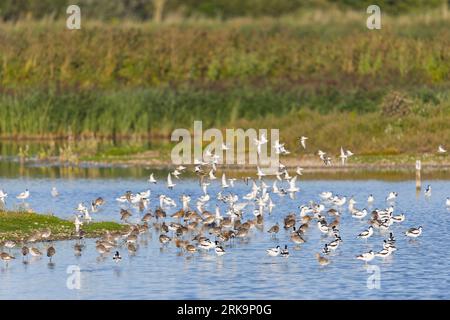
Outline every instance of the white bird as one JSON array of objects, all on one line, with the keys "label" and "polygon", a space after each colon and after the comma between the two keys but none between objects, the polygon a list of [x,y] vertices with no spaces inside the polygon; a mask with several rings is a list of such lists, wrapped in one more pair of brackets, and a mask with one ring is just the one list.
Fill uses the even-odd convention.
[{"label": "white bird", "polygon": [[326,191],[328,192],[322,192],[318,195],[324,200],[329,200],[333,196],[332,192]]},{"label": "white bird", "polygon": [[335,197],[335,199],[333,201],[334,204],[339,207],[343,206],[346,202],[346,198],[345,196],[341,198],[337,197]]},{"label": "white bird", "polygon": [[420,236],[422,233],[422,226],[417,227],[419,228],[411,228],[405,232],[405,235],[412,238],[416,238]]},{"label": "white bird", "polygon": [[8,194],[4,192],[4,191],[0,189],[0,202],[3,202],[4,204],[6,197],[7,199]]},{"label": "white bird", "polygon": [[277,247],[269,249],[266,250],[266,251],[268,255],[273,257],[277,256],[281,253],[280,246],[277,246]]},{"label": "white bird", "polygon": [[221,256],[225,254],[226,253],[222,246],[220,246],[218,241],[215,241],[215,251],[218,256]]},{"label": "white bird", "polygon": [[145,198],[149,198],[151,193],[151,190],[145,190],[147,191],[140,192],[136,195],[139,196],[139,200],[141,200]]},{"label": "white bird", "polygon": [[367,262],[365,263],[369,262],[374,259],[375,255],[373,251],[371,249],[369,252],[365,253],[362,254],[357,256],[356,259],[358,259]]},{"label": "white bird", "polygon": [[298,175],[302,175],[303,173],[303,171],[304,169],[300,167],[297,167],[296,170],[296,174]]},{"label": "white bird", "polygon": [[55,188],[57,187],[52,187],[51,192],[52,197],[58,197],[59,195],[59,193],[57,189]]},{"label": "white bird", "polygon": [[395,249],[394,249],[390,246],[389,246],[385,248],[379,252],[374,255],[377,257],[379,257],[384,258],[390,256],[393,251],[395,251]]},{"label": "white bird", "polygon": [[368,204],[372,204],[374,202],[374,198],[372,194],[369,195],[367,200]]},{"label": "white bird", "polygon": [[269,198],[268,209],[270,214],[271,213],[272,213],[274,207],[276,206],[273,202],[271,198]]},{"label": "white bird", "polygon": [[398,193],[396,192],[390,192],[386,199],[386,201],[392,201],[396,199],[398,195]]},{"label": "white bird", "polygon": [[191,201],[191,197],[183,194],[181,198],[182,202],[182,206],[184,211],[188,211],[189,209],[189,202]]},{"label": "white bird", "polygon": [[342,241],[340,237],[338,236],[337,238],[328,244],[328,248],[334,251],[337,249],[341,241]]},{"label": "white bird", "polygon": [[438,149],[438,153],[442,153],[441,154],[448,152],[447,151],[442,145],[439,145]]},{"label": "white bird", "polygon": [[259,166],[257,166],[257,174],[259,181],[261,178],[262,177],[266,175],[262,170],[261,170]]},{"label": "white bird", "polygon": [[309,137],[302,136],[298,139],[300,139],[300,143],[303,148],[306,149],[306,141],[308,138]]},{"label": "white bird", "polygon": [[180,172],[182,172],[187,168],[184,166],[180,165],[175,169],[178,170]]},{"label": "white bird", "polygon": [[28,197],[29,199],[30,193],[28,189],[26,189],[26,191],[19,194],[16,198],[20,200],[26,200]]},{"label": "white bird", "polygon": [[403,222],[405,219],[405,215],[403,214],[401,214],[397,216],[392,216],[391,220],[398,223]]},{"label": "white bird", "polygon": [[176,169],[172,172],[172,175],[177,179],[179,179],[179,175],[182,173]]},{"label": "white bird", "polygon": [[319,221],[317,222],[318,228],[322,233],[327,234],[330,230],[330,229],[323,221]]},{"label": "white bird", "polygon": [[365,209],[364,209],[360,211],[358,210],[356,210],[352,212],[352,217],[359,219],[361,219],[365,217],[368,213],[369,212]]},{"label": "white bird", "polygon": [[447,197],[446,202],[446,206],[449,207],[450,207],[450,197]]},{"label": "white bird", "polygon": [[280,144],[279,141],[280,140],[275,140],[273,147],[274,147],[276,155],[277,154],[284,153],[282,152],[284,145],[285,144]]},{"label": "white bird", "polygon": [[175,185],[172,181],[171,174],[169,171],[167,179],[167,186],[169,189],[173,189],[176,184]]},{"label": "white bird", "polygon": [[151,173],[149,178],[148,181],[150,183],[156,184],[157,182],[158,181],[154,178],[154,174],[152,173]]},{"label": "white bird", "polygon": [[218,178],[214,175],[214,171],[212,168],[209,172],[209,179],[212,180],[214,180]]},{"label": "white bird", "polygon": [[285,247],[285,248],[281,250],[280,254],[281,254],[282,257],[288,258],[289,256],[289,252],[286,244]]},{"label": "white bird", "polygon": [[365,230],[358,235],[358,238],[362,239],[366,239],[372,236],[373,234],[373,227],[371,226],[366,230]]},{"label": "white bird", "polygon": [[429,197],[431,196],[431,192],[432,190],[430,185],[429,184],[424,192],[425,196]]},{"label": "white bird", "polygon": [[346,161],[348,157],[347,153],[345,152],[344,151],[342,147],[342,145],[340,151],[340,156],[342,164],[343,165],[345,165]]},{"label": "white bird", "polygon": [[261,146],[267,143],[269,141],[266,138],[264,133],[262,134],[261,135],[261,139],[259,140],[255,138],[254,141],[254,142],[257,147],[257,153],[260,154],[261,152]]},{"label": "white bird", "polygon": [[126,195],[123,195],[121,196],[117,198],[116,197],[116,201],[123,203],[128,201],[128,199]]},{"label": "white bird", "polygon": [[208,239],[204,239],[206,240],[202,240],[199,245],[199,248],[209,251],[211,249],[216,246],[215,243],[212,242]]},{"label": "white bird", "polygon": [[294,193],[299,191],[300,189],[296,186],[296,182],[297,176],[293,177],[289,182],[289,187],[286,191],[289,193]]},{"label": "white bird", "polygon": [[160,203],[160,207],[171,206],[176,207],[176,202],[172,199],[169,197],[165,195],[160,195],[159,197]]},{"label": "white bird", "polygon": [[228,188],[230,186],[227,182],[226,176],[224,172],[222,175],[222,180],[221,184],[222,188]]},{"label": "white bird", "polygon": [[80,220],[78,215],[75,216],[74,226],[75,224],[75,229],[77,233],[80,231],[80,226],[84,225],[82,224],[84,223]]}]

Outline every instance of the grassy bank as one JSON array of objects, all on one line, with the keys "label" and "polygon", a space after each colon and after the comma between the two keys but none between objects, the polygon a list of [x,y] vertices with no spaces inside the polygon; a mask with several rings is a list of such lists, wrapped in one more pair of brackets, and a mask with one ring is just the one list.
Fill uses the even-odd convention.
[{"label": "grassy bank", "polygon": [[[77,239],[73,222],[61,219],[51,215],[46,215],[34,213],[0,211],[0,241],[10,240],[21,241],[28,238],[36,233],[47,229],[51,229],[51,236],[48,240],[58,240]],[[83,230],[86,232],[85,237],[90,238],[94,238],[102,236],[106,231],[122,231],[127,227],[113,222],[94,222],[83,226]]]}]

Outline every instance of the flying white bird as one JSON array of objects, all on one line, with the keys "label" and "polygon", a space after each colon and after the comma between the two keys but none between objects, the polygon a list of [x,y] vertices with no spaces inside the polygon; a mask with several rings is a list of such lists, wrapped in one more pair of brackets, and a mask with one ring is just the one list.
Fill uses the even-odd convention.
[{"label": "flying white bird", "polygon": [[340,156],[342,164],[343,165],[345,165],[346,161],[348,157],[347,153],[343,150],[342,145],[340,151]]},{"label": "flying white bird", "polygon": [[154,175],[155,174],[151,173],[149,178],[148,181],[150,183],[156,184],[157,182],[155,178],[154,179]]},{"label": "flying white bird", "polygon": [[304,169],[300,167],[297,167],[296,170],[296,174],[298,175],[302,175],[303,173],[303,171]]},{"label": "flying white bird", "polygon": [[254,142],[257,147],[257,153],[260,154],[261,152],[261,146],[267,143],[269,141],[266,138],[264,132],[261,136],[261,138],[259,141],[256,137],[254,140]]},{"label": "flying white bird", "polygon": [[172,175],[177,179],[179,179],[179,175],[182,173],[176,169],[172,172]]},{"label": "flying white bird", "polygon": [[289,182],[289,187],[286,191],[289,193],[294,193],[299,191],[300,189],[296,186],[296,182],[297,176],[294,176]]},{"label": "flying white bird", "polygon": [[448,152],[447,151],[442,145],[439,145],[438,149],[438,153],[442,153],[441,154]]},{"label": "flying white bird", "polygon": [[209,173],[209,178],[210,180],[214,180],[217,179],[215,175],[214,176],[214,171],[212,168]]},{"label": "flying white bird", "polygon": [[8,194],[4,192],[4,191],[0,189],[0,202],[3,202],[4,204],[6,197],[7,199]]},{"label": "flying white bird", "polygon": [[308,138],[309,137],[302,136],[299,138],[301,146],[305,149],[306,149],[306,141]]},{"label": "flying white bird", "polygon": [[222,184],[221,182],[222,188],[228,188],[230,186],[227,182],[226,176],[224,172],[222,175]]},{"label": "flying white bird", "polygon": [[175,184],[172,182],[171,173],[169,173],[167,179],[167,186],[169,189],[173,189],[176,184]]},{"label": "flying white bird", "polygon": [[259,166],[257,166],[257,174],[259,181],[261,178],[262,177],[266,175],[262,170],[261,170]]},{"label": "flying white bird", "polygon": [[186,168],[185,166],[180,165],[175,169],[178,170],[180,172],[184,171]]}]

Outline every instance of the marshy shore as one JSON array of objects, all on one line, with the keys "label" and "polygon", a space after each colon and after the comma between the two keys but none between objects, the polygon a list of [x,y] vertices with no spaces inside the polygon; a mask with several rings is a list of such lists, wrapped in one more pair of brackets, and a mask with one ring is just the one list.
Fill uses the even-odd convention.
[{"label": "marshy shore", "polygon": [[[79,235],[75,232],[75,228],[72,221],[65,220],[49,214],[42,214],[26,212],[8,211],[0,211],[0,242],[7,241],[14,241],[27,242],[28,239],[33,238],[37,241],[47,241],[68,240],[79,239]],[[85,223],[82,228],[85,233],[83,238],[99,238],[107,232],[124,232],[128,226],[113,222],[92,222],[88,224]],[[50,236],[44,239],[39,235],[45,230],[51,230]]]}]

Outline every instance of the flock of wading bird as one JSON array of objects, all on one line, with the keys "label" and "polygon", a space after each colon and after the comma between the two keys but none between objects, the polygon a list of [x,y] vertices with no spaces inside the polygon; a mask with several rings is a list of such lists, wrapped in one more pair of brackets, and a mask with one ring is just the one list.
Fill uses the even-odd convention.
[{"label": "flock of wading bird", "polygon": [[[244,177],[242,183],[249,187],[249,192],[241,198],[232,191],[239,179],[227,178],[224,172],[219,180],[216,176],[219,157],[211,152],[206,150],[204,159],[194,161],[194,172],[198,177],[202,195],[196,199],[195,207],[191,203],[191,196],[185,194],[181,195],[181,208],[168,218],[166,210],[174,210],[179,204],[168,195],[161,194],[157,197],[159,204],[154,211],[150,209],[151,190],[133,194],[130,190],[116,199],[120,206],[120,219],[130,227],[125,231],[107,232],[96,241],[96,250],[103,257],[113,252],[112,260],[119,262],[122,258],[119,251],[124,248],[134,255],[138,250],[138,238],[152,227],[158,232],[161,246],[167,246],[172,243],[183,252],[190,255],[213,250],[217,256],[224,256],[235,244],[246,244],[245,240],[252,236],[252,229],[264,231],[264,215],[273,213],[277,200],[287,196],[292,201],[296,201],[296,195],[300,190],[297,184],[297,178],[303,174],[303,168],[297,167],[293,176],[281,162],[272,185],[268,185],[264,180],[266,174],[257,166],[256,178]],[[368,218],[368,228],[355,236],[360,239],[366,240],[372,236],[376,230],[386,237],[377,252],[369,251],[354,257],[367,263],[378,257],[383,259],[390,256],[397,250],[395,237],[390,227],[405,220],[405,214],[394,215],[394,206],[398,193],[390,192],[384,200],[386,209],[375,209],[369,213],[367,209],[357,209],[355,199],[325,191],[319,194],[320,200],[298,205],[299,212],[292,212],[268,229],[268,237],[276,238],[281,223],[286,231],[290,233],[290,240],[294,246],[300,246],[307,241],[309,231],[315,224],[321,234],[328,239],[321,252],[314,253],[318,263],[323,266],[330,264],[330,254],[338,249],[342,241],[340,233],[340,218],[345,213],[357,220]],[[75,255],[81,255],[85,247],[83,225],[92,222],[92,213],[98,212],[105,202],[100,196],[87,206],[83,203],[79,203],[76,209],[74,234],[78,239],[74,245]],[[22,241],[21,253],[25,263],[27,254],[38,257],[44,254],[36,247],[30,248],[26,245],[51,238],[50,228],[37,232]],[[167,187],[170,192],[181,182],[180,178],[187,168],[181,165],[167,174]],[[1,259],[7,263],[16,258],[10,252],[16,247],[21,248],[15,241],[8,240],[2,244],[9,252],[1,252]],[[273,257],[289,257],[288,245],[278,246],[266,249],[266,254]],[[416,238],[422,235],[422,225],[404,230],[404,236]],[[216,180],[221,186],[221,190],[213,198],[208,192],[208,187]],[[343,165],[354,153],[341,147],[340,156]],[[273,147],[278,154],[290,154],[284,145],[276,141]],[[318,155],[325,165],[331,165],[333,159],[325,153],[319,150]],[[46,246],[47,255],[51,261],[56,252],[54,244]],[[263,135],[260,140],[255,139],[258,152],[263,144],[269,142]],[[30,197],[30,191],[26,190],[15,198],[24,201]],[[8,194],[0,189],[0,204],[4,204]],[[307,137],[301,136],[299,140],[300,146],[306,149]],[[372,206],[375,200],[372,194],[367,196],[367,205]],[[150,185],[158,183],[152,172],[148,180]],[[216,201],[214,213],[206,209],[212,201]],[[59,191],[54,186],[50,192],[53,197],[59,197]],[[425,196],[431,197],[431,185],[425,189]],[[220,201],[227,208],[223,215],[219,205]],[[440,145],[437,152],[442,153],[448,152]],[[446,206],[450,208],[450,198],[446,198]],[[137,215],[137,223],[128,222]],[[252,211],[251,218],[247,218]]]}]

